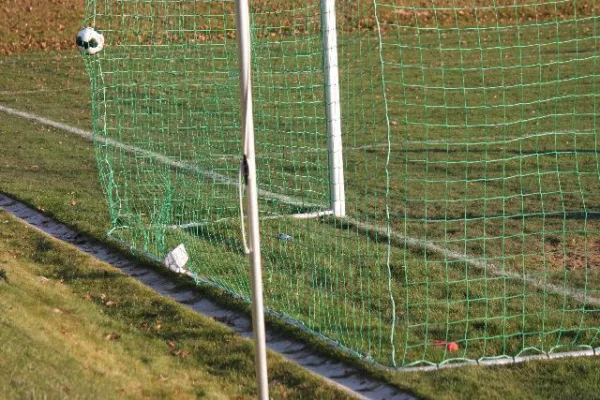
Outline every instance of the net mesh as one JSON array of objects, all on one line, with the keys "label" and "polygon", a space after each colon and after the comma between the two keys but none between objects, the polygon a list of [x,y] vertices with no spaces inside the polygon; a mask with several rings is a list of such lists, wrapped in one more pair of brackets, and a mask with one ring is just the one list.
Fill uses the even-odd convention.
[{"label": "net mesh", "polygon": [[[401,367],[510,357],[600,347],[600,162],[597,133],[599,6],[595,1],[461,0],[420,1],[398,0],[364,2],[341,0],[336,3],[346,217],[297,218],[330,209],[329,160],[324,68],[323,7],[317,0],[283,2],[251,2],[254,105],[265,302],[269,309],[381,365]],[[104,31],[107,46],[99,55],[85,58],[92,85],[93,121],[100,178],[107,196],[112,223],[111,235],[159,258],[182,242],[190,255],[189,268],[200,277],[248,300],[250,288],[240,232],[237,177],[241,151],[234,3],[229,1],[159,0],[87,1],[86,23]]]}]

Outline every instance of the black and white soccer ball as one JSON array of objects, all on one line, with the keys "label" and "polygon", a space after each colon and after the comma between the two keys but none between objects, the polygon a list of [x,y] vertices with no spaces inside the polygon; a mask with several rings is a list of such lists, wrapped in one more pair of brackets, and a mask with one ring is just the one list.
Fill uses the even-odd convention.
[{"label": "black and white soccer ball", "polygon": [[86,27],[79,31],[76,38],[76,43],[81,52],[85,54],[92,55],[96,54],[102,50],[104,46],[104,37],[102,33],[94,28],[90,27]]}]

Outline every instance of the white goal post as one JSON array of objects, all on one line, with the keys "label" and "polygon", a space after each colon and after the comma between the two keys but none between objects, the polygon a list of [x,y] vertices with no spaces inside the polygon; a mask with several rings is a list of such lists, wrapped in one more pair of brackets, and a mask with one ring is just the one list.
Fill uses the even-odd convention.
[{"label": "white goal post", "polygon": [[330,210],[335,217],[345,217],[345,198],[343,152],[341,133],[341,117],[340,94],[338,63],[336,19],[335,8],[335,0],[321,0],[321,12],[323,39],[323,63],[325,86],[325,97],[327,122],[329,182],[330,194]]},{"label": "white goal post", "polygon": [[251,305],[255,348],[255,366],[259,400],[268,400],[269,396],[267,371],[266,338],[264,319],[264,311],[262,285],[262,272],[258,204],[258,194],[256,176],[252,88],[251,79],[251,46],[249,0],[236,0],[236,19],[238,42],[240,77],[241,125],[244,147],[244,161],[247,168],[246,185],[247,193],[249,240],[249,255],[251,267],[251,274],[250,278],[252,297]]}]

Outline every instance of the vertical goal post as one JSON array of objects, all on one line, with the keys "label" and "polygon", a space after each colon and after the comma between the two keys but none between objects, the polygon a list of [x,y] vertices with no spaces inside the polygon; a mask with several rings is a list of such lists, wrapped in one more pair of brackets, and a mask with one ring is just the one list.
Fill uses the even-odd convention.
[{"label": "vertical goal post", "polygon": [[335,5],[335,0],[321,0],[321,12],[323,39],[323,55],[325,90],[325,98],[327,122],[327,136],[330,196],[331,210],[335,217],[345,217],[345,196],[341,117],[340,91],[339,80],[338,57],[337,32]]}]

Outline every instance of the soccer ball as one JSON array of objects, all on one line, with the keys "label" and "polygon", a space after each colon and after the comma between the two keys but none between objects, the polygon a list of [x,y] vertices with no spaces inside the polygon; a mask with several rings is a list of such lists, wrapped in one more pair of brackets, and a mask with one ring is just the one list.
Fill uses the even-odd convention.
[{"label": "soccer ball", "polygon": [[93,55],[99,52],[103,49],[104,45],[104,37],[102,33],[94,28],[90,27],[86,27],[78,32],[76,39],[76,43],[81,52],[89,55]]}]

